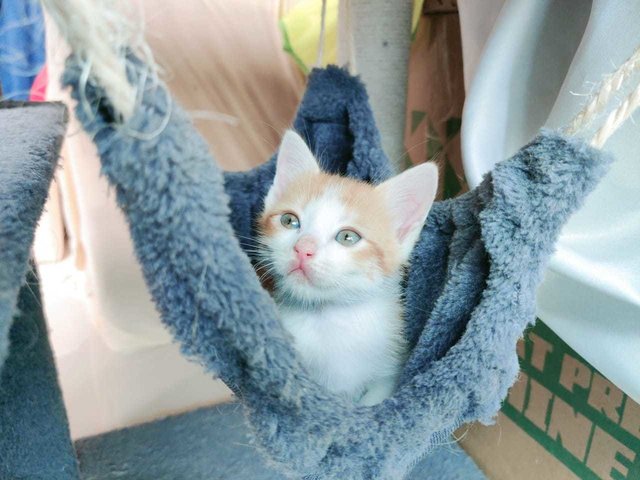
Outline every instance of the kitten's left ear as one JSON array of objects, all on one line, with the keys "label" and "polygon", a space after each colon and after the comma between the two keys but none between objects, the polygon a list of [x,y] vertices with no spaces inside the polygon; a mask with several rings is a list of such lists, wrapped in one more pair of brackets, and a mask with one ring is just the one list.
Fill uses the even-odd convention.
[{"label": "kitten's left ear", "polygon": [[401,254],[404,259],[408,259],[421,231],[436,194],[438,185],[438,169],[435,163],[424,163],[409,169],[385,182],[377,187],[386,197],[392,222],[401,247]]},{"label": "kitten's left ear", "polygon": [[273,185],[269,193],[270,196],[277,196],[288,187],[290,183],[302,174],[307,173],[319,173],[320,171],[318,164],[313,154],[302,137],[292,130],[287,130],[284,135],[277,155],[276,166],[276,171]]}]

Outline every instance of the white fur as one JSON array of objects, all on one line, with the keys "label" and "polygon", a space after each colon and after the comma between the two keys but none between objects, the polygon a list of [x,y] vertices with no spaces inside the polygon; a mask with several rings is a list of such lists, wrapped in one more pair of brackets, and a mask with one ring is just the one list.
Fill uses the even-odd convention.
[{"label": "white fur", "polygon": [[[337,199],[334,192],[328,191],[325,195],[297,211],[301,224],[300,230],[291,230],[281,227],[277,234],[264,239],[265,255],[276,282],[276,296],[283,326],[292,335],[294,344],[310,374],[328,389],[365,404],[373,404],[381,401],[393,391],[404,356],[399,288],[400,274],[386,276],[375,262],[368,265],[354,260],[351,250],[365,247],[366,238],[350,248],[335,242],[335,236],[342,226],[349,224],[349,213]],[[312,235],[319,244],[313,260],[309,265],[309,281],[298,274],[288,275],[288,271],[295,258],[293,247],[300,235]],[[280,220],[277,216],[269,220],[277,224]]]},{"label": "white fur", "polygon": [[316,160],[304,141],[298,134],[291,130],[287,130],[284,135],[278,153],[274,183],[269,192],[265,201],[267,205],[273,202],[276,196],[280,195],[292,181],[301,174],[307,172],[319,172],[320,170]]},{"label": "white fur", "polygon": [[310,374],[325,387],[334,392],[346,395],[353,400],[368,404],[378,403],[393,391],[403,359],[403,350],[401,311],[397,295],[381,289],[365,301],[350,304],[330,304],[314,309],[304,308],[284,302],[280,304],[281,321],[286,330],[293,336],[294,344]]},{"label": "white fur", "polygon": [[[279,307],[281,320],[309,373],[326,388],[365,405],[377,404],[393,393],[406,355],[400,297],[401,270],[386,274],[375,258],[367,260],[354,258],[354,253],[367,246],[368,239],[364,237],[354,245],[346,247],[335,240],[338,231],[354,224],[356,214],[344,205],[338,192],[328,187],[320,197],[304,205],[290,205],[291,212],[299,218],[301,229],[288,229],[280,224],[280,214],[276,213],[267,219],[275,233],[261,238],[263,262],[275,280],[275,296]],[[404,261],[408,258],[435,194],[437,170],[428,166],[409,174],[403,174],[378,187],[384,190],[397,223],[398,233]],[[279,196],[299,174],[318,170],[315,159],[300,137],[292,132],[287,132],[279,153],[274,184],[265,201],[265,211],[269,212]],[[306,276],[299,272],[289,273],[296,262],[295,243],[303,236],[311,236],[317,246],[312,259],[308,263]]]}]

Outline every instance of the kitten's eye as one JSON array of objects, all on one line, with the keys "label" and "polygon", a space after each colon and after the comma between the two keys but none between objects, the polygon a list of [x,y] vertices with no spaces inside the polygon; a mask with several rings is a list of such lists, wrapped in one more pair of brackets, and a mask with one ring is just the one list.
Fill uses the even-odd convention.
[{"label": "kitten's eye", "polygon": [[286,228],[291,229],[298,229],[300,228],[300,224],[299,220],[297,216],[291,213],[286,213],[281,216],[280,221],[282,225]]},{"label": "kitten's eye", "polygon": [[359,234],[352,230],[345,229],[340,231],[335,238],[337,242],[344,246],[351,246],[355,244],[361,240],[361,236]]}]

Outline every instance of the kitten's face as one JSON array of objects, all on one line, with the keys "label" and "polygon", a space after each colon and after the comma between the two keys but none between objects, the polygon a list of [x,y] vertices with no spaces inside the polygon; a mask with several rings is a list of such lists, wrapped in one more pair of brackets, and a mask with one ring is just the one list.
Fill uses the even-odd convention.
[{"label": "kitten's face", "polygon": [[401,264],[398,242],[395,238],[387,210],[376,189],[368,185],[321,173],[307,173],[296,179],[281,196],[268,202],[261,220],[262,241],[266,247],[265,251],[280,291],[289,292],[299,299],[309,301],[331,300],[335,297],[364,293],[398,270]]},{"label": "kitten's face", "polygon": [[415,168],[378,186],[320,172],[316,161],[304,142],[296,133],[289,131],[285,136],[278,155],[276,176],[265,202],[265,208],[260,219],[262,262],[269,270],[280,293],[294,301],[310,303],[354,300],[372,294],[385,286],[386,279],[395,278],[411,252],[433,199],[437,183],[437,170],[431,165]]}]

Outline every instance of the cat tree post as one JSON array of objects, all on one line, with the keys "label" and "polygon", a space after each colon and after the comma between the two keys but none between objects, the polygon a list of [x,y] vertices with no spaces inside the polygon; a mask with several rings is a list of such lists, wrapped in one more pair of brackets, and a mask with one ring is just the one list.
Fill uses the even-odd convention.
[{"label": "cat tree post", "polygon": [[[348,16],[353,44],[352,67],[362,78],[367,87],[374,115],[381,134],[383,149],[397,170],[402,165],[400,161],[405,152],[404,141],[407,89],[408,67],[411,37],[412,0],[406,0],[391,2],[384,0],[341,0],[341,13],[339,23],[345,23],[344,11],[348,11]],[[341,38],[340,47],[344,44]]]}]

